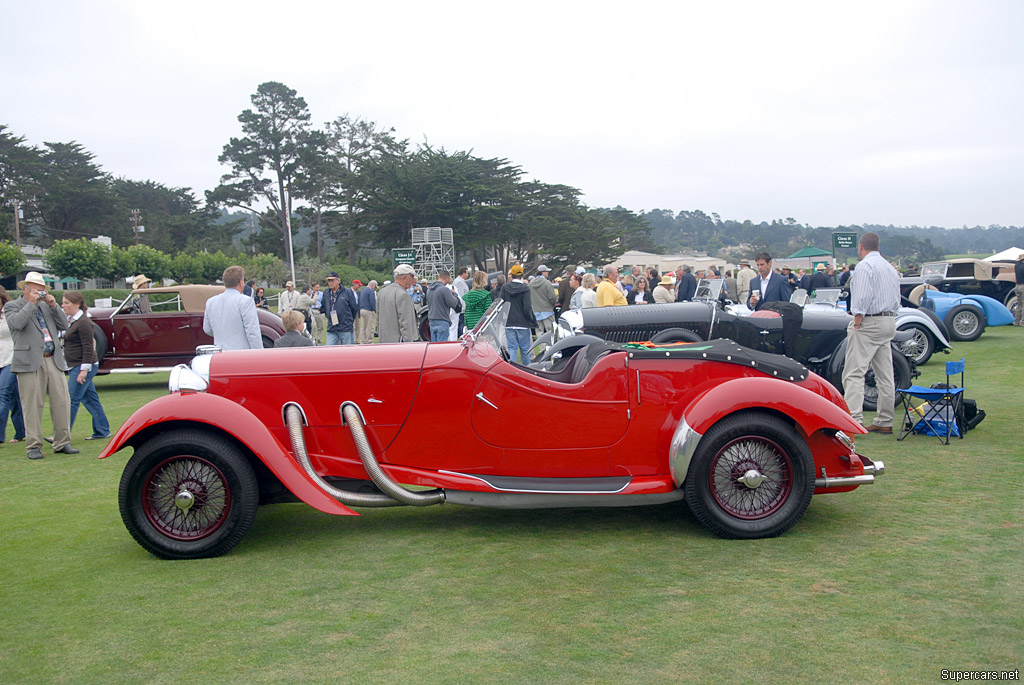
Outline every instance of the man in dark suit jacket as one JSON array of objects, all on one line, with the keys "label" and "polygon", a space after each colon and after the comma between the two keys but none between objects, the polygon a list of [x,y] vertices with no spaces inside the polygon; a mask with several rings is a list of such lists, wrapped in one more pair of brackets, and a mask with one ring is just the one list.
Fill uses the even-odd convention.
[{"label": "man in dark suit jacket", "polygon": [[682,273],[678,280],[677,285],[676,302],[691,301],[697,290],[697,281],[695,277],[691,272],[691,268],[686,265],[681,266]]},{"label": "man in dark suit jacket", "polygon": [[50,412],[54,430],[53,449],[55,453],[76,454],[80,452],[70,445],[70,399],[66,375],[67,367],[57,333],[67,329],[67,318],[51,294],[41,274],[31,271],[19,285],[23,296],[4,305],[3,312],[9,326],[14,345],[12,371],[17,375],[27,440],[27,454],[30,459],[42,459],[42,413],[47,394],[50,400]]},{"label": "man in dark suit jacket", "polygon": [[780,274],[775,273],[772,269],[772,259],[768,253],[763,252],[756,255],[756,262],[759,275],[751,280],[750,297],[747,303],[748,307],[754,310],[762,309],[767,302],[788,302],[791,294],[790,288],[785,278]]}]

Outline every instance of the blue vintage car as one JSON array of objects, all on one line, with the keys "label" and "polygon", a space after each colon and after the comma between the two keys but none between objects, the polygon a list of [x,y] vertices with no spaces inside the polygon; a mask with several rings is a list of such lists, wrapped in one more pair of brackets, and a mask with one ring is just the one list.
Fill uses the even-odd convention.
[{"label": "blue vintage car", "polygon": [[932,310],[945,324],[953,341],[972,341],[981,336],[987,326],[1010,325],[1013,321],[1013,315],[1006,306],[994,298],[982,295],[966,295],[926,289],[921,292],[918,306]]}]

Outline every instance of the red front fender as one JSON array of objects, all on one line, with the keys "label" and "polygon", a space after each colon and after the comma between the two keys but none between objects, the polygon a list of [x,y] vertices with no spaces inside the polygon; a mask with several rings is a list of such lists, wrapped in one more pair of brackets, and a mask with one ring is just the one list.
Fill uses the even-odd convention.
[{"label": "red front fender", "polygon": [[340,515],[359,515],[323,492],[309,477],[292,457],[290,450],[280,443],[255,416],[232,401],[219,396],[205,393],[175,393],[153,400],[132,414],[117,432],[98,458],[104,458],[128,446],[138,447],[136,436],[163,423],[172,423],[179,425],[183,423],[202,424],[214,430],[228,434],[245,446],[262,461],[290,492],[304,502],[325,513]]},{"label": "red front fender", "polygon": [[807,436],[825,428],[841,430],[851,435],[860,434],[866,432],[848,413],[831,401],[797,384],[769,377],[743,377],[727,381],[694,398],[684,410],[683,414],[689,426],[702,435],[724,416],[748,408],[766,408],[774,410],[794,420]]}]

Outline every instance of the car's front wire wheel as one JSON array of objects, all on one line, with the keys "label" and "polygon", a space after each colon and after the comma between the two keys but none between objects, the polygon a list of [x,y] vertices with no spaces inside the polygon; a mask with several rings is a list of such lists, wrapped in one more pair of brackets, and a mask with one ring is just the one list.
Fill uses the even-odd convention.
[{"label": "car's front wire wheel", "polygon": [[183,429],[164,433],[141,445],[126,465],[119,488],[119,505],[123,521],[135,540],[154,555],[169,559],[202,558],[222,555],[235,546],[246,533],[255,516],[259,497],[258,485],[250,465],[235,445],[221,436],[198,430]]},{"label": "car's front wire wheel", "polygon": [[701,441],[692,459],[684,486],[686,501],[697,518],[714,533],[729,538],[759,538],[779,535],[796,523],[808,507],[814,488],[814,463],[806,443],[791,425],[776,416],[760,412],[748,412],[725,418],[710,429]]}]

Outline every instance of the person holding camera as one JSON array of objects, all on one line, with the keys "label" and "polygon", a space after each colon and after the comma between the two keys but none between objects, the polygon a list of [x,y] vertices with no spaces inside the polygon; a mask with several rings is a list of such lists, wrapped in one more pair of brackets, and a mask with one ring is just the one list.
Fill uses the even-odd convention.
[{"label": "person holding camera", "polygon": [[17,376],[26,434],[27,457],[31,459],[43,459],[42,413],[47,395],[50,400],[50,413],[54,429],[53,440],[53,453],[76,454],[80,452],[70,445],[70,398],[65,374],[68,368],[56,334],[68,328],[66,316],[52,295],[41,274],[30,271],[19,285],[23,297],[4,304],[3,313],[10,329],[14,345],[12,370]]}]

